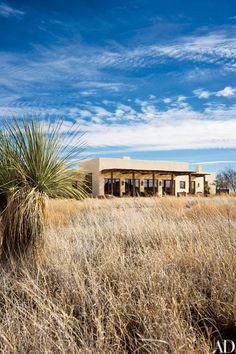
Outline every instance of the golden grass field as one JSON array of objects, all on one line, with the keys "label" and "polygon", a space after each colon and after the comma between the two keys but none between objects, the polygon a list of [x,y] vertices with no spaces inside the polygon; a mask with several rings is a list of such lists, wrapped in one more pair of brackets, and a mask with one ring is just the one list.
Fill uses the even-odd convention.
[{"label": "golden grass field", "polygon": [[155,354],[174,353],[178,354],[213,353],[215,342],[218,338],[236,339],[236,198],[231,197],[197,198],[167,198],[145,198],[100,200],[88,199],[82,202],[70,201],[50,201],[47,210],[47,243],[41,264],[36,268],[30,265],[23,270],[1,271],[0,306],[0,353],[45,354],[63,353],[100,354],[151,353]]}]

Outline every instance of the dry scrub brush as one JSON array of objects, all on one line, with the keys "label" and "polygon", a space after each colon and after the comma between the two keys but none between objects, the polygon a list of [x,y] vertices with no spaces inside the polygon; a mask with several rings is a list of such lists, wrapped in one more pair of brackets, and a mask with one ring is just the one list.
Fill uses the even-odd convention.
[{"label": "dry scrub brush", "polygon": [[202,353],[213,353],[214,341],[221,337],[235,340],[235,286],[236,264],[235,258],[236,242],[236,200],[232,198],[133,198],[135,199],[87,200],[82,202],[52,201],[47,210],[49,216],[47,228],[48,237],[43,264],[32,269],[27,268],[6,273],[2,270],[0,300],[1,311],[0,328],[0,351],[4,353],[78,353],[82,354],[167,353],[187,354]]}]

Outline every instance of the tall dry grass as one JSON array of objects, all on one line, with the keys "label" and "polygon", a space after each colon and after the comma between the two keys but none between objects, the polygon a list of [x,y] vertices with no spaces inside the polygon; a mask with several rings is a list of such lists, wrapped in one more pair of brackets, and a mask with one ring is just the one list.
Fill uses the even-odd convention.
[{"label": "tall dry grass", "polygon": [[48,236],[44,261],[36,268],[32,269],[31,265],[21,270],[1,269],[0,308],[0,352],[5,353],[54,353],[106,354],[141,353],[176,353],[180,354],[213,353],[214,341],[221,337],[231,339],[236,337],[236,314],[235,289],[236,262],[235,258],[236,242],[236,199],[232,198],[159,198],[96,200],[86,200],[82,202],[59,201],[51,201],[47,208],[48,217],[47,228]]}]

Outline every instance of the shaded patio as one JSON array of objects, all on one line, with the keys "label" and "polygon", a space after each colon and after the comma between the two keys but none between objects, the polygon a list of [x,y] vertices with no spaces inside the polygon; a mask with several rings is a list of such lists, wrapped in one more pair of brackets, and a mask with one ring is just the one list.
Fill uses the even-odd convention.
[{"label": "shaded patio", "polygon": [[[195,182],[193,178],[198,177],[202,177],[204,190],[207,182],[205,178],[208,173],[199,172],[193,171],[181,171],[159,170],[153,170],[109,168],[101,170],[101,174],[104,175],[104,194],[108,194],[116,196],[150,196],[157,195],[160,191],[162,195],[176,195],[175,177],[182,176],[188,176],[188,187],[187,194],[195,194],[196,189]],[[144,179],[140,178],[137,178],[138,175],[145,176],[149,177]],[[125,192],[121,193],[121,187],[124,186]],[[141,186],[142,186],[143,191],[139,191]],[[117,177],[118,174],[122,176],[122,178]],[[166,177],[167,178],[160,179],[160,177]]]}]

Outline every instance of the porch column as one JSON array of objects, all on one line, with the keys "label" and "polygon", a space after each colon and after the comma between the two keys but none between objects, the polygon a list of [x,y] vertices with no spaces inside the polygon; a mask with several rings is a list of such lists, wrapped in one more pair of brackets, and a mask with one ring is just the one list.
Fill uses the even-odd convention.
[{"label": "porch column", "polygon": [[133,198],[135,195],[135,174],[133,171],[132,176],[133,183],[132,190]]},{"label": "porch column", "polygon": [[155,195],[155,173],[152,174],[153,184],[153,195]]},{"label": "porch column", "polygon": [[122,192],[122,186],[123,180],[120,178],[119,186],[120,196],[121,197],[123,193]]},{"label": "porch column", "polygon": [[111,171],[111,194],[112,196],[114,192],[113,189],[113,171]]},{"label": "porch column", "polygon": [[188,190],[188,194],[192,193],[191,192],[191,176],[189,173],[188,178],[188,183],[189,185]]},{"label": "porch column", "polygon": [[171,195],[175,195],[175,188],[174,181],[175,183],[174,178],[174,174],[171,174]]},{"label": "porch column", "polygon": [[158,179],[158,194],[159,196],[163,196],[163,184],[162,175],[160,175],[160,178],[162,179]]}]

